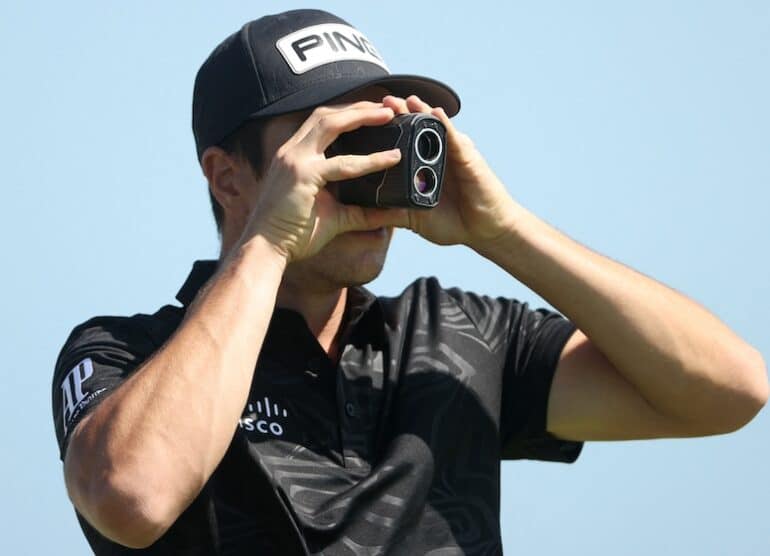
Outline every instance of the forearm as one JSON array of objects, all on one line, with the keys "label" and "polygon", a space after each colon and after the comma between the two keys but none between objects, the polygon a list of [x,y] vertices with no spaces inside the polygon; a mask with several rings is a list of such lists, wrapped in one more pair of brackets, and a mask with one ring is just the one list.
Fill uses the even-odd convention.
[{"label": "forearm", "polygon": [[81,511],[97,525],[105,516],[92,515],[98,511],[109,512],[110,505],[126,500],[125,519],[131,519],[131,511],[144,513],[150,523],[173,520],[184,510],[199,492],[222,458],[231,440],[247,398],[257,358],[268,326],[284,267],[283,259],[268,245],[257,237],[226,260],[217,274],[188,310],[186,317],[169,341],[76,428],[64,464],[71,495]]},{"label": "forearm", "polygon": [[493,243],[476,247],[478,252],[493,261],[547,300],[578,326],[617,369],[655,409],[666,415],[688,421],[719,427],[748,413],[752,415],[767,388],[767,380],[762,359],[758,352],[738,337],[712,314],[685,296],[625,266],[592,251],[567,237],[515,203],[515,224]]}]

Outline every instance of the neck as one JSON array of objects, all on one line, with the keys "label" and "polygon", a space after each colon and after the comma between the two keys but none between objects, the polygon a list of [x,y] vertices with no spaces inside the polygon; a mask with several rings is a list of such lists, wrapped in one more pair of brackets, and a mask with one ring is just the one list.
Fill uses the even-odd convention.
[{"label": "neck", "polygon": [[280,307],[293,310],[303,315],[311,331],[331,359],[336,361],[338,353],[338,336],[343,324],[347,295],[347,289],[345,288],[330,292],[320,293],[297,289],[284,281],[279,288],[276,305]]},{"label": "neck", "polygon": [[[347,288],[314,291],[301,287],[303,281],[291,280],[285,273],[277,294],[276,306],[293,310],[299,313],[304,317],[309,328],[321,346],[332,360],[336,361],[338,354],[338,335],[343,324],[347,295]],[[222,235],[222,245],[220,253],[220,261],[224,260],[231,250],[238,243],[233,230],[225,225]]]}]

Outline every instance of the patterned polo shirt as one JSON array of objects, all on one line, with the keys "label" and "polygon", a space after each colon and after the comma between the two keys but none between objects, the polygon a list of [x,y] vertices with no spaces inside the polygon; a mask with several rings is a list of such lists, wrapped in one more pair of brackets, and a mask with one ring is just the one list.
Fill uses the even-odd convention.
[{"label": "patterned polo shirt", "polygon": [[[199,496],[159,541],[144,550],[129,550],[106,539],[78,514],[81,527],[96,555],[140,554],[233,556],[240,555],[502,555],[500,528],[500,460],[527,459],[572,463],[578,458],[584,443],[559,439],[546,431],[547,402],[559,355],[576,326],[555,311],[534,309],[514,299],[494,298],[442,287],[435,278],[416,280],[397,297],[378,297],[361,287],[349,289],[338,363],[331,362],[299,313],[278,307],[274,311],[254,373],[248,399],[226,455]],[[138,314],[128,317],[97,317],[75,327],[60,353],[53,380],[53,416],[62,460],[71,433],[78,422],[133,373],[170,337],[203,284],[215,273],[217,261],[198,261],[177,296],[182,306],[166,305],[153,314]]]}]

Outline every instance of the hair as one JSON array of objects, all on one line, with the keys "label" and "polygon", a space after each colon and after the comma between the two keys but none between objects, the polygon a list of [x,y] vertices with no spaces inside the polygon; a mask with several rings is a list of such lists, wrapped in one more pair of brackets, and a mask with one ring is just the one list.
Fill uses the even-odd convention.
[{"label": "hair", "polygon": [[[250,120],[243,124],[216,145],[229,154],[243,158],[247,160],[255,177],[260,178],[264,171],[264,154],[262,148],[262,134],[263,122],[259,120]],[[212,210],[218,233],[221,233],[224,220],[224,210],[209,188],[209,194]]]}]

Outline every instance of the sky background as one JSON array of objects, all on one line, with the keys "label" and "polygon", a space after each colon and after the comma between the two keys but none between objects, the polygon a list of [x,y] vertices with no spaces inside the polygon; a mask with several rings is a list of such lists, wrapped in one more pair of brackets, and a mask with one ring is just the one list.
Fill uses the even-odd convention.
[{"label": "sky background", "polygon": [[[192,85],[197,68],[217,43],[248,20],[294,7],[322,7],[350,21],[368,36],[394,72],[420,73],[444,80],[458,91],[464,104],[455,124],[470,135],[518,202],[580,242],[669,285],[705,305],[768,358],[770,350],[766,319],[770,305],[767,209],[770,197],[770,3],[764,1],[494,2],[326,2],[323,6],[280,2],[3,2],[0,6],[0,155],[2,163],[2,230],[5,263],[0,278],[3,317],[0,321],[0,432],[5,449],[0,459],[0,555],[89,554],[65,492],[51,416],[50,385],[55,358],[72,327],[94,315],[150,312],[171,301],[194,259],[217,257],[218,243],[190,127]],[[769,506],[770,417],[767,410],[735,434],[698,439],[587,443],[577,463],[504,462],[501,521],[506,554],[635,555],[757,555],[770,553]],[[396,234],[384,272],[370,287],[379,294],[396,294],[417,276],[436,275],[444,285],[517,298],[537,307],[547,305],[536,293],[465,248],[437,248],[405,231]]]}]

